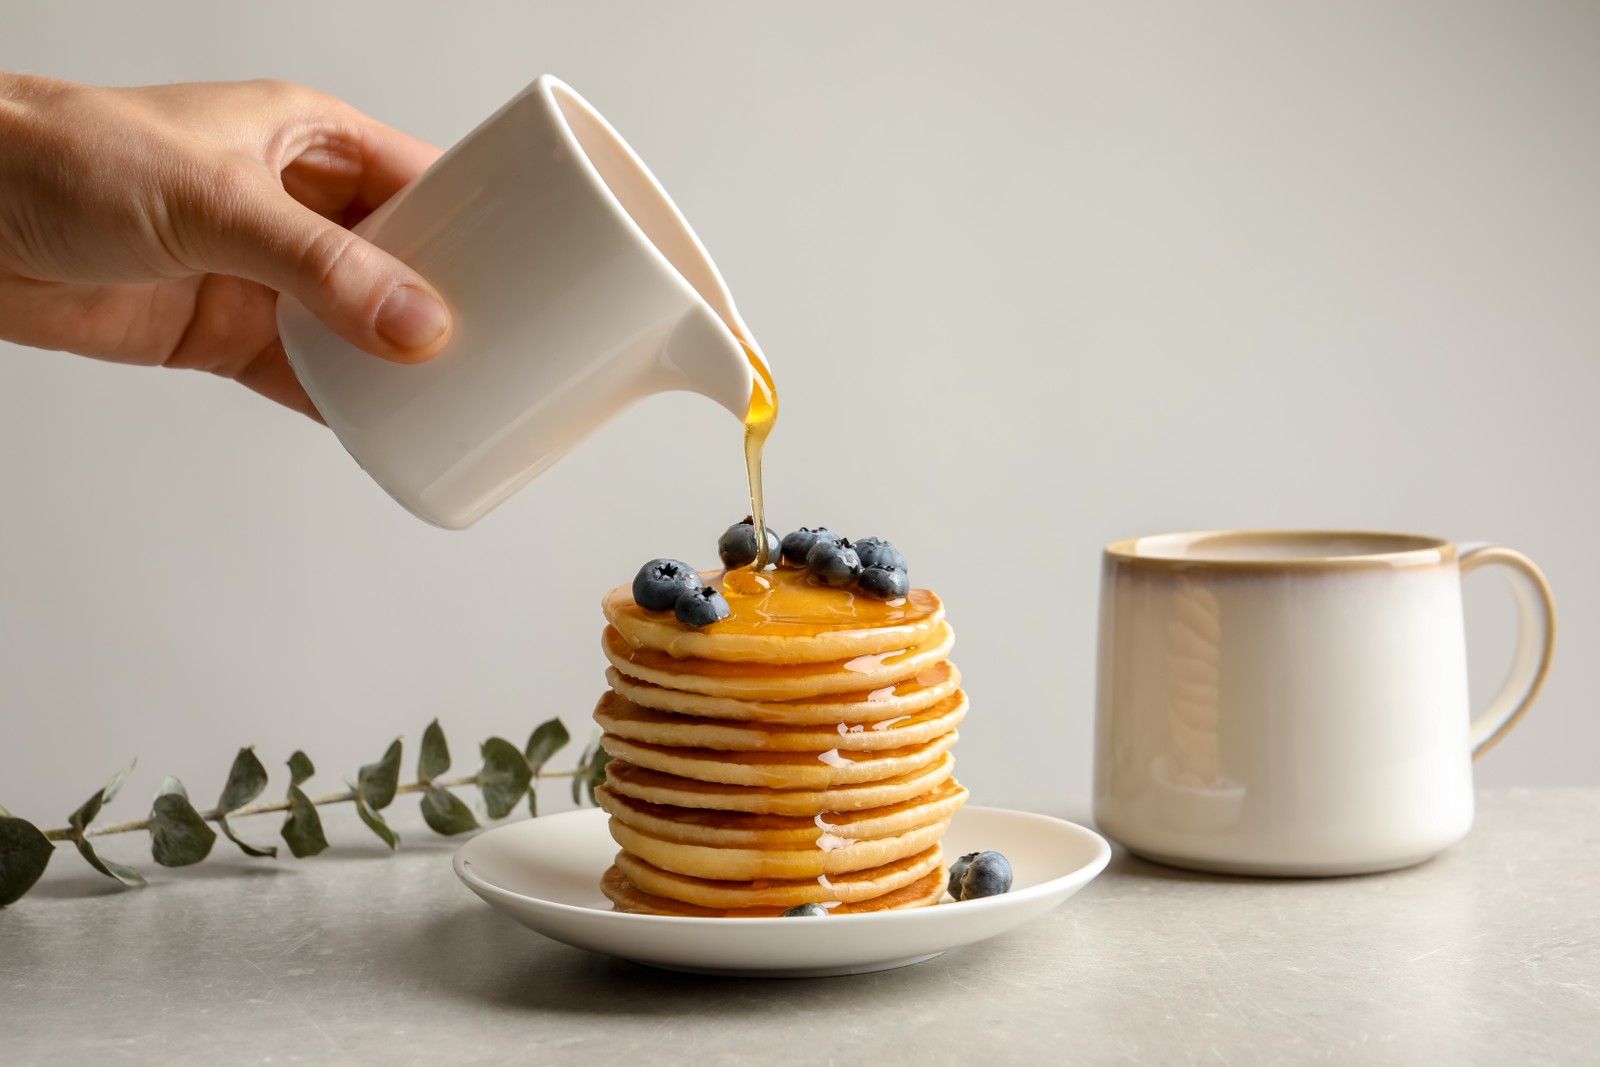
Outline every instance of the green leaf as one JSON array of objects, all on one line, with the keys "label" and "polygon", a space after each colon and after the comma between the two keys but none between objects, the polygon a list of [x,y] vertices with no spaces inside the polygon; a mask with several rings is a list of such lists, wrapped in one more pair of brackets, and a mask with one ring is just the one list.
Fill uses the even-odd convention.
[{"label": "green leaf", "polygon": [[[236,834],[226,819],[226,815],[250,803],[260,796],[268,783],[268,774],[251,746],[239,750],[233,763],[217,805],[218,815],[216,820],[219,830],[244,853],[253,857],[274,858],[278,852],[275,847],[260,848],[247,843]],[[296,752],[296,756],[304,759],[303,753]]]},{"label": "green leaf", "polygon": [[559,718],[553,718],[538,726],[531,735],[525,748],[525,756],[534,774],[538,775],[549,758],[570,742],[570,734]]},{"label": "green leaf", "polygon": [[436,786],[431,786],[425,791],[421,804],[421,812],[429,827],[439,834],[450,836],[477,829],[479,825],[471,810],[459,797],[447,790]]},{"label": "green leaf", "polygon": [[316,855],[328,847],[318,811],[297,784],[289,786],[288,797],[291,807],[288,815],[281,829],[281,835],[295,858],[305,858]]},{"label": "green leaf", "polygon": [[571,796],[574,804],[581,804],[586,793],[589,804],[595,804],[594,789],[605,781],[605,768],[612,757],[601,747],[601,736],[597,731],[584,749],[574,773],[571,784]]},{"label": "green leaf", "polygon": [[308,756],[301,750],[296,750],[287,761],[291,774],[291,786],[299,786],[312,777],[315,772],[314,765]]},{"label": "green leaf", "polygon": [[135,765],[135,760],[115,774],[104,787],[82,805],[69,818],[69,827],[81,834],[99,813],[104,805],[113,799]]},{"label": "green leaf", "polygon": [[[568,730],[558,718],[552,718],[538,726],[529,737],[524,753],[536,779],[541,775],[543,767],[550,757],[567,745],[571,739]],[[537,817],[537,788],[530,788],[528,795],[529,815]]]},{"label": "green leaf", "polygon": [[399,838],[378,812],[370,808],[365,799],[359,793],[356,799],[358,813],[363,822],[393,850],[398,848]]},{"label": "green leaf", "polygon": [[595,732],[586,744],[580,756],[571,781],[571,800],[575,805],[582,804],[583,790],[587,780],[587,769],[595,754],[599,749],[599,733]]},{"label": "green leaf", "polygon": [[144,876],[135,869],[129,866],[100,858],[91,843],[83,837],[74,837],[74,843],[85,860],[99,872],[113,878],[128,887],[143,886],[147,884]]},{"label": "green leaf", "polygon": [[117,795],[129,775],[136,765],[138,760],[134,760],[114,775],[103,789],[103,803],[110,803]]},{"label": "green leaf", "polygon": [[613,757],[601,747],[597,746],[583,775],[589,804],[597,805],[595,789],[606,781],[606,766]]},{"label": "green leaf", "polygon": [[379,761],[361,767],[358,773],[356,790],[360,799],[374,812],[384,809],[392,803],[398,784],[403,742],[396,738]]},{"label": "green leaf", "polygon": [[398,837],[378,812],[392,803],[398,784],[400,762],[402,755],[402,742],[398,738],[393,741],[380,761],[360,767],[355,788],[357,809],[362,821],[392,849],[397,849],[399,841]]},{"label": "green leaf", "polygon": [[422,737],[418,761],[418,780],[424,782],[428,782],[449,770],[451,763],[446,738],[436,718],[427,727]]},{"label": "green leaf", "polygon": [[14,817],[0,806],[0,907],[10,905],[26,894],[42,875],[54,853],[54,846],[32,823]]},{"label": "green leaf", "polygon": [[492,819],[500,819],[510,813],[528,790],[532,777],[532,771],[525,756],[509,742],[497,737],[491,737],[480,746],[484,762],[479,781],[487,814]]},{"label": "green leaf", "polygon": [[151,818],[152,854],[157,863],[168,867],[179,867],[198,863],[209,855],[217,836],[189,800],[182,784],[170,775],[163,783],[162,791],[155,797]]},{"label": "green leaf", "polygon": [[225,816],[219,813],[216,819],[217,824],[222,834],[248,856],[262,858],[275,858],[278,850],[273,846],[263,847],[254,846],[237,836]]},{"label": "green leaf", "polygon": [[146,884],[144,877],[133,867],[100,858],[93,846],[84,836],[84,832],[106,803],[113,799],[134,767],[136,761],[116,773],[105,786],[82,805],[68,819],[74,843],[83,858],[98,871],[128,886],[141,886]]},{"label": "green leaf", "polygon": [[104,789],[98,791],[82,804],[69,818],[69,826],[76,831],[81,831],[88,826],[99,813],[104,803]]},{"label": "green leaf", "polygon": [[239,749],[217,804],[218,811],[224,814],[231,812],[253,801],[261,795],[268,783],[268,774],[251,746]]}]

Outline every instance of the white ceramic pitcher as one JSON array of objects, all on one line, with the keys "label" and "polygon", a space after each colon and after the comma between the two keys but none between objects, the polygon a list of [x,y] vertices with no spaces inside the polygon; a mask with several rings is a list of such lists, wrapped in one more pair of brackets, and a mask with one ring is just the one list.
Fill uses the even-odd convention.
[{"label": "white ceramic pitcher", "polygon": [[565,84],[543,75],[443,155],[432,167],[356,227],[356,232],[410,265],[438,289],[452,310],[454,331],[446,350],[424,365],[400,365],[366,354],[333,333],[290,296],[280,297],[277,323],[291,363],[318,410],[353,457],[398,502],[429,523],[458,530],[474,523],[603,424],[646,395],[669,390],[698,391],[743,419],[751,399],[755,373],[741,341],[750,337],[717,270],[687,222],[645,166],[603,117]]}]

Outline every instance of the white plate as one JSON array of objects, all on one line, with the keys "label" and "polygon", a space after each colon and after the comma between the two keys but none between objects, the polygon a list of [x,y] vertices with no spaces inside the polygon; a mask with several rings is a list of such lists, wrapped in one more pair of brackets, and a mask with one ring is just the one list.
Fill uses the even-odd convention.
[{"label": "white plate", "polygon": [[1013,890],[999,897],[901,911],[809,918],[722,919],[657,916],[615,912],[599,889],[599,878],[616,853],[604,812],[592,809],[542,817],[491,829],[468,842],[455,854],[454,867],[461,880],[482,899],[533,930],[567,944],[661,968],[697,973],[748,976],[799,977],[861,973],[908,965],[1007,931],[1057,906],[1094,878],[1109,863],[1110,847],[1098,834],[1074,824],[1037,814],[969,806],[958,813],[943,841],[946,858],[988,849],[1003,852],[1014,868]]}]

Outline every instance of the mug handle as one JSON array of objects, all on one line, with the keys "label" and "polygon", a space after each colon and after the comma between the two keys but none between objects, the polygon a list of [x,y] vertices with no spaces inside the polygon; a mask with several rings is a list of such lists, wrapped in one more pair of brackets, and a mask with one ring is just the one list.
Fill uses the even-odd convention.
[{"label": "mug handle", "polygon": [[1505,566],[1518,605],[1519,627],[1517,648],[1506,681],[1487,707],[1470,721],[1470,737],[1474,760],[1497,744],[1521,718],[1539,694],[1552,664],[1557,624],[1552,591],[1543,574],[1529,558],[1513,550],[1495,545],[1462,546],[1457,564],[1463,578],[1479,568],[1494,565]]}]

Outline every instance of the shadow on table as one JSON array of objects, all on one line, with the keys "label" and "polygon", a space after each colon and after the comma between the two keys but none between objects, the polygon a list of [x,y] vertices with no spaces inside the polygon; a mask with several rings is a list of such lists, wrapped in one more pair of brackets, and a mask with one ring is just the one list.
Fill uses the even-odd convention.
[{"label": "shadow on table", "polygon": [[[53,858],[52,865],[79,862],[82,869],[63,873],[53,877],[47,873],[28,894],[28,900],[35,901],[69,902],[118,895],[133,891],[87,866],[75,855],[67,855],[68,850],[61,850],[63,854]],[[233,864],[196,865],[170,875],[153,861],[133,864],[151,880],[149,884],[136,890],[158,892],[181,879],[186,882],[245,880],[276,876],[284,872],[269,860],[258,866],[248,866],[243,863]]]},{"label": "shadow on table", "polygon": [[1101,878],[1118,877],[1180,883],[1198,883],[1224,885],[1252,885],[1275,880],[1198,871],[1170,866],[1141,858],[1128,851],[1120,845],[1114,845],[1112,858]]},{"label": "shadow on table", "polygon": [[1113,876],[1132,879],[1143,879],[1169,883],[1191,883],[1222,886],[1323,885],[1347,881],[1402,878],[1413,876],[1434,866],[1441,857],[1434,857],[1409,867],[1388,871],[1359,874],[1314,876],[1241,875],[1198,871],[1166,865],[1136,856],[1120,845],[1113,844],[1113,857],[1101,877]]},{"label": "shadow on table", "polygon": [[922,983],[948,963],[944,957],[896,970],[827,979],[782,979],[703,976],[660,970],[567,946],[521,928],[486,907],[468,905],[417,929],[414,937],[388,944],[387,973],[409,976],[435,995],[442,993],[473,1003],[498,1005],[509,1010],[552,1011],[577,1015],[682,1018],[746,1016],[752,1011],[802,1003],[811,1011],[828,1002],[858,997],[864,986],[888,992],[906,983]]}]

